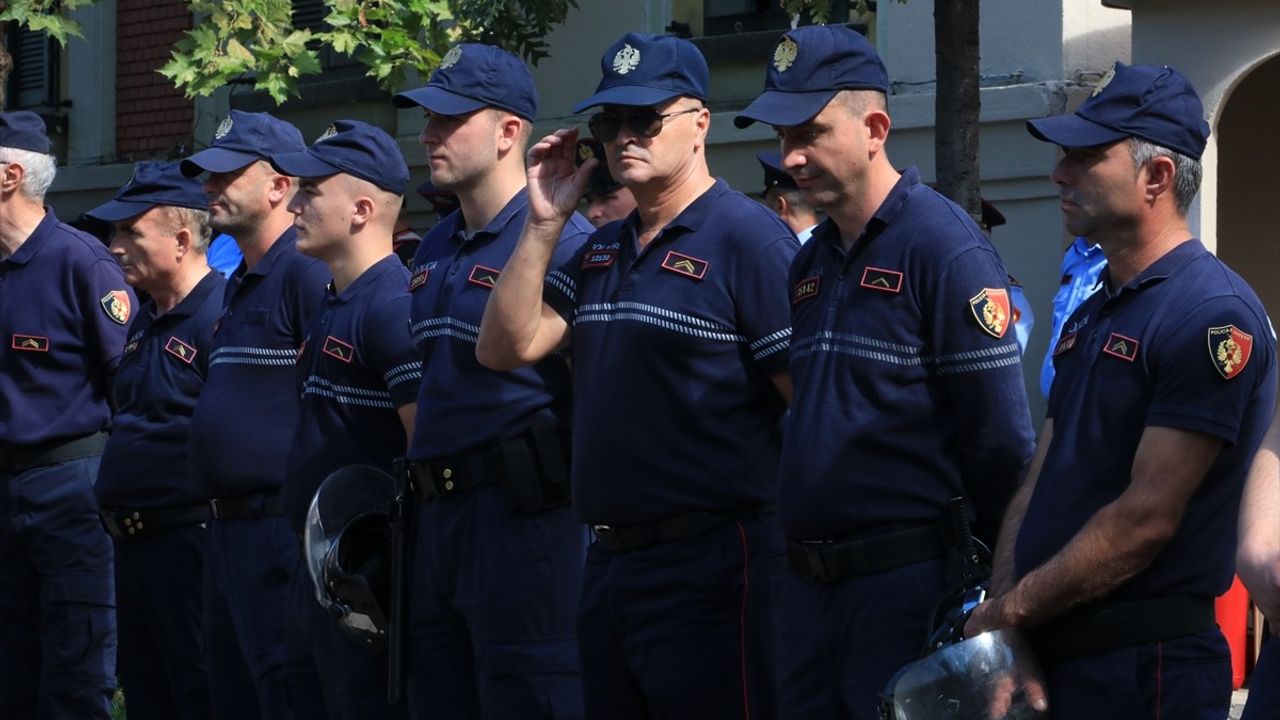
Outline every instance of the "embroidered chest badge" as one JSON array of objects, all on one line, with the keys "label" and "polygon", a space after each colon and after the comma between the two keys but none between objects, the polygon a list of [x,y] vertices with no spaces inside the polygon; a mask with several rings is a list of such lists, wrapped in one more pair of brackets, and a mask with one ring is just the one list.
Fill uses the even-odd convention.
[{"label": "embroidered chest badge", "polygon": [[618,249],[606,247],[598,248],[593,247],[584,254],[581,265],[581,269],[602,268],[608,268],[614,263],[618,254]]},{"label": "embroidered chest badge", "polygon": [[903,285],[903,272],[867,266],[859,283],[861,287],[891,293],[900,293]]},{"label": "embroidered chest badge", "polygon": [[818,295],[821,282],[821,276],[816,275],[804,279],[798,282],[794,287],[792,293],[792,304],[794,305]]},{"label": "embroidered chest badge", "polygon": [[1130,362],[1136,360],[1138,349],[1141,343],[1137,340],[1112,331],[1103,347],[1103,352]]},{"label": "embroidered chest badge", "polygon": [[48,337],[22,334],[12,334],[11,347],[14,350],[32,352],[49,352],[49,341]]},{"label": "embroidered chest badge", "polygon": [[490,289],[494,288],[501,272],[500,270],[476,264],[473,268],[468,278],[468,282]]},{"label": "embroidered chest badge", "polygon": [[968,301],[972,313],[981,328],[990,335],[998,339],[1003,338],[1007,331],[1010,323],[1011,311],[1010,299],[1007,290],[1003,288],[985,288]]},{"label": "embroidered chest badge", "polygon": [[1053,351],[1052,356],[1056,357],[1067,352],[1075,347],[1078,336],[1074,333],[1063,335],[1059,340]]},{"label": "embroidered chest badge", "polygon": [[192,363],[197,354],[197,350],[189,344],[181,340],[175,336],[171,336],[166,343],[164,350],[181,361],[189,365]]},{"label": "embroidered chest badge", "polygon": [[1225,379],[1229,380],[1241,373],[1249,361],[1253,343],[1253,337],[1232,325],[1209,328],[1207,332],[1208,346],[1214,366]]},{"label": "embroidered chest badge", "polygon": [[350,364],[354,358],[354,347],[350,344],[331,336],[327,336],[322,349],[324,353],[341,361]]},{"label": "embroidered chest badge", "polygon": [[673,251],[669,251],[661,264],[662,268],[700,281],[705,277],[709,267],[709,262]]},{"label": "embroidered chest badge", "polygon": [[109,292],[100,299],[100,305],[112,321],[120,325],[127,324],[131,315],[131,305],[128,293],[123,290],[114,290]]},{"label": "embroidered chest badge", "polygon": [[422,267],[414,272],[411,276],[408,287],[408,292],[413,292],[419,289],[425,285],[429,276],[430,268],[426,267]]}]

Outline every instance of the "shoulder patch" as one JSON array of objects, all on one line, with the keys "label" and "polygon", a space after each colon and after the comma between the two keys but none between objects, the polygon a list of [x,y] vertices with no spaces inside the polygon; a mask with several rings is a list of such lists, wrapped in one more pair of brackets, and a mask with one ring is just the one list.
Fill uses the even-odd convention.
[{"label": "shoulder patch", "polygon": [[973,315],[981,328],[990,335],[998,339],[1003,338],[1009,328],[1011,313],[1011,305],[1008,291],[1003,288],[985,288],[969,300],[969,306]]},{"label": "shoulder patch", "polygon": [[1212,327],[1207,330],[1207,336],[1210,353],[1214,366],[1225,380],[1229,380],[1240,374],[1247,365],[1251,356],[1253,337],[1232,325],[1218,327]]},{"label": "shoulder patch", "polygon": [[13,334],[11,341],[11,349],[20,351],[35,352],[49,352],[49,341],[48,337],[23,334]]},{"label": "shoulder patch", "polygon": [[171,336],[166,343],[164,350],[181,361],[189,365],[192,363],[198,352],[193,346],[181,340],[175,336]]},{"label": "shoulder patch", "polygon": [[327,336],[322,349],[324,353],[341,361],[350,364],[354,358],[354,347],[350,344],[331,336]]},{"label": "shoulder patch", "polygon": [[1109,336],[1102,349],[1104,353],[1132,362],[1136,359],[1137,353],[1140,343],[1138,340],[1125,336],[1113,331]]},{"label": "shoulder patch", "polygon": [[709,267],[709,262],[673,251],[668,252],[661,265],[662,268],[700,281],[705,277]]},{"label": "shoulder patch", "polygon": [[100,299],[100,305],[111,320],[121,325],[127,324],[132,314],[132,309],[128,293],[123,290],[114,290],[109,292]]},{"label": "shoulder patch", "polygon": [[813,298],[818,294],[820,288],[821,278],[820,274],[803,279],[794,286],[792,293],[792,305],[797,304],[805,300]]},{"label": "shoulder patch", "polygon": [[468,278],[468,282],[490,289],[494,288],[501,272],[500,270],[480,265],[475,265],[472,270]]},{"label": "shoulder patch", "polygon": [[860,281],[860,287],[892,293],[900,293],[903,285],[903,272],[867,266]]}]

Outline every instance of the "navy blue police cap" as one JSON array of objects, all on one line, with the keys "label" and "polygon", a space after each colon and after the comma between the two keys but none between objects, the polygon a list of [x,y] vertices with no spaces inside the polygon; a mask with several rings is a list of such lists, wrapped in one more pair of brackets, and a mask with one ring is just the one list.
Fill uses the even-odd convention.
[{"label": "navy blue police cap", "polygon": [[138,216],[156,206],[167,206],[188,208],[208,211],[208,199],[201,182],[184,174],[178,161],[161,162],[149,161],[137,163],[130,181],[117,191],[113,199],[87,212],[88,216],[110,223],[120,222]]},{"label": "navy blue police cap", "polygon": [[204,171],[219,173],[236,171],[258,160],[265,160],[274,154],[303,151],[307,147],[300,131],[291,124],[266,113],[249,113],[233,109],[215,131],[212,145],[182,161],[182,172],[193,177]]},{"label": "navy blue police cap", "polygon": [[538,102],[536,89],[530,72],[521,60],[506,50],[483,44],[460,44],[446,53],[426,86],[394,95],[392,103],[401,108],[420,106],[433,113],[448,116],[462,115],[487,107],[503,109],[532,122],[536,118]]},{"label": "navy blue police cap", "polygon": [[782,165],[780,152],[771,152],[767,151],[757,153],[757,159],[764,172],[764,179],[765,191],[772,187],[778,187],[784,190],[794,190],[798,187],[791,175],[787,173]]},{"label": "navy blue police cap", "polygon": [[269,162],[281,173],[301,178],[317,178],[343,173],[365,180],[388,192],[403,196],[409,184],[409,172],[403,156],[396,141],[384,131],[366,123],[354,120],[337,120],[312,145],[302,151],[272,155]]},{"label": "navy blue police cap", "polygon": [[31,111],[20,110],[8,112],[0,112],[0,147],[19,149],[48,155],[52,149],[43,118]]},{"label": "navy blue police cap", "polygon": [[709,71],[705,58],[695,45],[686,40],[666,35],[652,35],[632,32],[625,35],[606,50],[601,59],[602,78],[593,95],[574,106],[574,114],[598,105],[653,106],[680,96],[694,97],[704,101],[708,101]]},{"label": "navy blue police cap", "polygon": [[1202,156],[1210,132],[1201,100],[1188,79],[1177,71],[1165,66],[1138,65],[1130,66],[1118,62],[1101,79],[1090,95],[1073,114],[1026,121],[1029,132],[1038,139],[1064,147],[1092,147],[1112,143],[1127,137],[1136,137],[1196,159]]},{"label": "navy blue police cap", "polygon": [[888,94],[890,88],[887,70],[872,45],[859,33],[844,25],[816,25],[797,28],[784,34],[775,47],[768,69],[763,93],[734,119],[735,127],[744,128],[757,121],[780,127],[793,127],[809,121],[823,109],[840,90],[875,90]]}]

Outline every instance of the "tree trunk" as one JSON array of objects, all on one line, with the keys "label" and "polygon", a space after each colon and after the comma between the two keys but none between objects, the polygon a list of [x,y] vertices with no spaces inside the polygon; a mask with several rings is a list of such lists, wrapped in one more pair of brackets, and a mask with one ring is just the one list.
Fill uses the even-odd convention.
[{"label": "tree trunk", "polygon": [[935,113],[935,156],[938,190],[958,204],[976,219],[980,216],[979,171],[978,167],[979,147],[978,133],[980,109],[979,82],[979,0],[935,0],[934,24],[937,86]]}]

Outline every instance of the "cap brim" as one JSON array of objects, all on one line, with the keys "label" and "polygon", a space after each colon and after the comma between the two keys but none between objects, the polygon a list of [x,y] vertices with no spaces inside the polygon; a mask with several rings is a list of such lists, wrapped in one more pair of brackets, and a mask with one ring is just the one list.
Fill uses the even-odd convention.
[{"label": "cap brim", "polygon": [[236,171],[262,158],[253,154],[223,148],[213,147],[201,151],[182,161],[181,168],[183,175],[190,177],[194,177],[205,171],[219,173]]},{"label": "cap brim", "polygon": [[1072,114],[1027,120],[1027,130],[1037,139],[1063,147],[1091,147],[1109,144],[1128,137],[1128,134],[1109,128],[1076,115]]},{"label": "cap brim", "polygon": [[824,108],[839,91],[838,89],[802,93],[796,92],[766,91],[734,118],[734,125],[740,129],[745,128],[758,121],[777,127],[790,127],[800,125],[812,119]]},{"label": "cap brim", "polygon": [[155,207],[156,203],[141,203],[116,200],[112,200],[84,213],[89,216],[108,223],[116,223],[136,217]]},{"label": "cap brim", "polygon": [[573,113],[580,113],[589,108],[604,105],[634,106],[639,107],[656,105],[682,95],[679,91],[668,88],[654,88],[642,86],[614,86],[600,91],[575,105],[572,110]]},{"label": "cap brim", "polygon": [[393,103],[396,107],[405,108],[420,106],[435,114],[450,116],[463,115],[488,106],[485,102],[458,94],[436,86],[430,85],[398,94],[393,97]]},{"label": "cap brim", "polygon": [[285,153],[272,156],[269,161],[274,168],[282,174],[300,178],[326,177],[340,173],[342,169],[320,159],[308,150],[303,152]]}]

